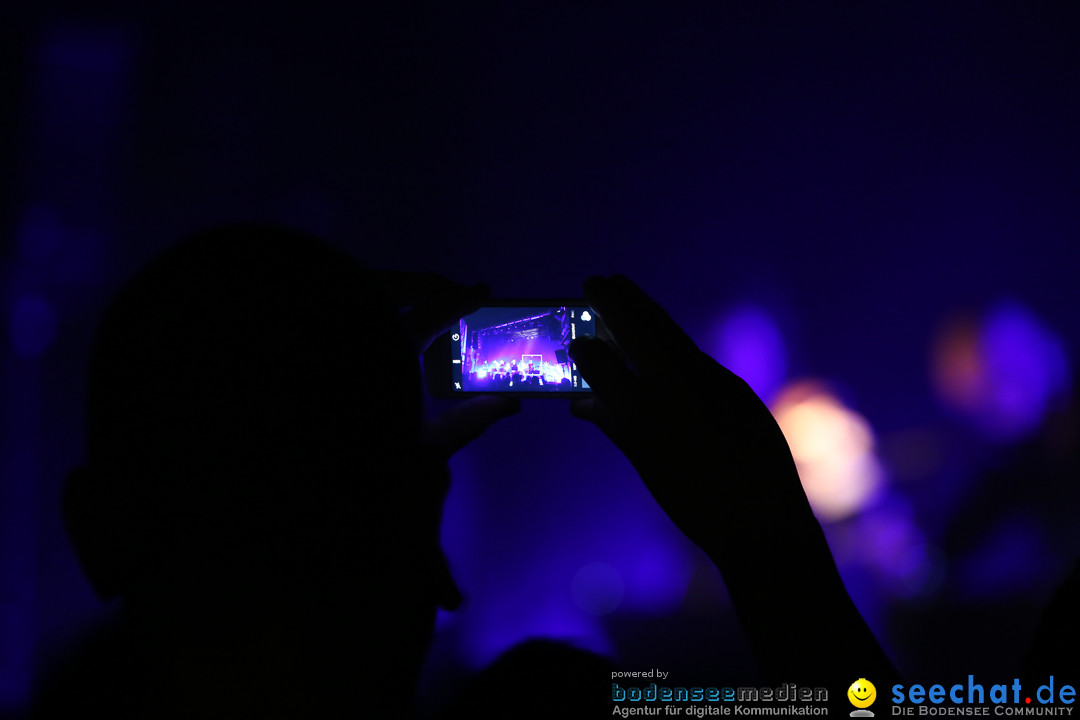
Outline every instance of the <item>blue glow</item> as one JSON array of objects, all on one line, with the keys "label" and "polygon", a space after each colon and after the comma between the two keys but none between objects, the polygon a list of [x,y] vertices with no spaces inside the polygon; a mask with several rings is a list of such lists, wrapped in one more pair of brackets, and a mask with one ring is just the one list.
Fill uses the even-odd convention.
[{"label": "blue glow", "polygon": [[980,598],[1022,596],[1047,578],[1054,575],[1053,554],[1044,530],[1036,518],[1020,514],[1008,518],[1002,518],[999,525],[969,554],[957,560],[954,578],[954,588],[962,600],[976,600]]},{"label": "blue glow", "polygon": [[621,573],[608,563],[600,562],[593,562],[584,566],[575,574],[571,586],[571,591],[576,605],[587,613],[599,616],[611,613],[622,604],[626,586]]},{"label": "blue glow", "polygon": [[939,549],[931,545],[916,522],[910,503],[898,493],[889,492],[874,509],[859,517],[856,533],[846,538],[854,545],[848,552],[861,552],[863,561],[873,566],[884,589],[892,596],[902,598],[923,597],[933,594],[940,588],[945,572],[943,556]]},{"label": "blue glow", "polygon": [[[56,424],[42,418],[48,380],[40,360],[56,340],[62,307],[87,299],[74,293],[102,279],[102,247],[112,231],[116,210],[123,205],[117,194],[125,113],[128,107],[133,54],[130,39],[124,30],[102,25],[54,24],[38,23],[39,34],[29,57],[24,135],[14,139],[23,154],[22,175],[11,180],[22,189],[23,201],[15,241],[16,254],[7,276],[3,310],[8,327],[9,353],[24,362],[6,362],[2,388],[4,449],[0,459],[0,715],[21,710],[28,703],[36,640],[50,631],[54,621],[37,603],[38,588],[49,586],[39,564],[43,537],[37,498],[52,496],[45,492],[56,468],[46,470],[47,461],[59,452]],[[72,607],[77,603],[74,594],[68,600]]]},{"label": "blue glow", "polygon": [[991,433],[1006,437],[1020,436],[1037,429],[1053,400],[1068,391],[1070,383],[1067,361],[1061,340],[1030,311],[1018,303],[1002,303],[989,313],[984,322],[981,341],[986,379],[984,406],[981,416],[984,425]]},{"label": "blue glow", "polygon": [[531,638],[544,638],[567,641],[579,647],[601,653],[611,653],[611,643],[597,617],[583,611],[573,604],[565,582],[562,589],[544,575],[532,582],[524,582],[519,578],[514,581],[529,587],[524,593],[521,587],[509,588],[503,593],[493,594],[469,607],[469,617],[462,616],[463,634],[466,640],[462,648],[466,662],[475,668],[488,664],[504,651],[521,642]]},{"label": "blue glow", "polygon": [[655,538],[653,546],[640,549],[628,585],[626,603],[629,607],[653,613],[667,613],[677,611],[685,598],[693,572],[693,565],[685,548],[680,544],[665,541],[661,538]]},{"label": "blue glow", "polygon": [[746,381],[765,402],[769,402],[783,383],[787,372],[785,343],[776,323],[768,312],[757,306],[747,305],[731,311],[722,321],[715,346],[714,356],[719,362]]},{"label": "blue glow", "polygon": [[44,354],[55,338],[57,330],[57,319],[51,304],[42,297],[35,295],[24,295],[15,301],[11,312],[10,331],[12,345],[17,356],[28,359],[37,358]]},{"label": "blue glow", "polygon": [[518,642],[535,637],[558,639],[595,652],[611,653],[610,623],[623,613],[663,614],[678,610],[685,596],[693,569],[692,547],[664,517],[634,471],[595,427],[582,423],[566,423],[566,406],[542,404],[530,407],[529,428],[544,427],[543,442],[564,448],[559,454],[532,452],[515,419],[496,425],[452,460],[452,482],[444,513],[443,544],[466,602],[458,612],[443,614],[438,620],[440,648],[449,644],[468,667],[481,667]]},{"label": "blue glow", "polygon": [[[570,586],[575,567],[570,569],[573,558],[566,558],[563,545],[579,540],[559,532],[558,523],[538,529],[519,521],[510,521],[500,503],[499,492],[516,496],[529,486],[529,477],[543,478],[546,469],[539,465],[521,468],[513,474],[514,483],[493,488],[483,484],[491,469],[483,466],[483,451],[471,446],[456,455],[451,463],[452,481],[444,510],[442,541],[455,578],[466,600],[457,612],[440,612],[436,628],[458,646],[455,653],[472,669],[483,667],[504,651],[528,638],[546,638],[570,641],[581,648],[602,652],[610,652],[610,643],[598,619],[575,605]],[[518,442],[506,423],[491,428],[484,441],[498,443],[501,435]],[[537,508],[538,500],[534,498],[528,512],[559,514],[549,508]]]}]

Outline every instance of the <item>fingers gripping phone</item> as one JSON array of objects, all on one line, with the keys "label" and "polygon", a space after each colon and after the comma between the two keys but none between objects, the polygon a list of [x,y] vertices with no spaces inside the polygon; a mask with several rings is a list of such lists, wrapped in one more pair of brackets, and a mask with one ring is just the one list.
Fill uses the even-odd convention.
[{"label": "fingers gripping phone", "polygon": [[596,314],[584,300],[491,300],[483,307],[459,321],[458,326],[436,339],[424,354],[424,370],[429,391],[437,397],[454,397],[473,394],[504,393],[547,397],[576,395],[592,392],[568,353],[568,347],[575,338],[585,336],[607,337],[606,331]]}]

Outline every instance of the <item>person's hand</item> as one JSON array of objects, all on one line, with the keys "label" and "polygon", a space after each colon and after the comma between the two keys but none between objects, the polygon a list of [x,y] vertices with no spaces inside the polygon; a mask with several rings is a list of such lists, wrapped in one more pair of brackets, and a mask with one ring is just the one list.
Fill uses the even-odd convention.
[{"label": "person's hand", "polygon": [[[385,271],[377,273],[378,279],[401,314],[403,323],[418,355],[423,353],[438,336],[455,325],[460,318],[479,309],[489,294],[489,288],[482,284],[466,287],[433,273],[417,273]],[[427,441],[439,454],[446,461],[457,451],[478,437],[496,421],[520,411],[520,399],[499,395],[485,395],[470,398],[445,411],[427,426]]]},{"label": "person's hand", "polygon": [[846,593],[821,529],[811,511],[784,436],[765,405],[746,383],[702,352],[656,303],[625,277],[590,278],[584,287],[587,299],[609,329],[615,344],[583,337],[571,344],[570,354],[595,394],[573,403],[572,412],[597,424],[633,463],[654,498],[676,525],[711,557],[721,571],[735,607],[766,678],[777,681],[805,678],[823,682],[838,677],[896,678],[896,672]]},{"label": "person's hand", "polygon": [[595,423],[627,456],[660,506],[686,535],[710,552],[719,550],[735,536],[741,541],[758,526],[775,535],[777,529],[813,521],[786,440],[769,411],[746,383],[702,352],[670,317],[628,278],[590,278],[585,285],[585,295],[612,335],[615,346],[595,338],[579,338],[570,346],[570,353],[595,395],[573,402],[572,413]]},{"label": "person's hand", "polygon": [[[404,327],[416,353],[420,356],[439,335],[454,326],[460,318],[477,310],[488,296],[489,290],[486,285],[462,286],[436,274],[384,271],[376,274],[378,279],[401,316]],[[521,408],[520,399],[496,395],[484,395],[470,398],[443,412],[426,426],[423,453],[434,475],[440,478],[438,504],[440,509],[450,482],[447,461],[459,450],[474,440],[499,419],[517,413]],[[445,555],[440,551],[434,561],[437,565],[437,601],[440,607],[449,610],[458,609],[463,598],[452,576]]]}]

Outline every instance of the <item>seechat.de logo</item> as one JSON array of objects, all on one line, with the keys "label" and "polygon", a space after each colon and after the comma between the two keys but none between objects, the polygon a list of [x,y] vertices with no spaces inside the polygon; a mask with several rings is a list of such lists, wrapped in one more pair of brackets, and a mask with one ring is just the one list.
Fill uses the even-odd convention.
[{"label": "seechat.de logo", "polygon": [[1018,677],[1010,682],[985,685],[969,674],[966,682],[944,683],[928,685],[919,683],[908,686],[897,684],[892,686],[892,715],[911,716],[957,716],[1071,715],[1076,696],[1075,686],[1062,683],[1052,675],[1032,693],[1030,684],[1026,690]]}]

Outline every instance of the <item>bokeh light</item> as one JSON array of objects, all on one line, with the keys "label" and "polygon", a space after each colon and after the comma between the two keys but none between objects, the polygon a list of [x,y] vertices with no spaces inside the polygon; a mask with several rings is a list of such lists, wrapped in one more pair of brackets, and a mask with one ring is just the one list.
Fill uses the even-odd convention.
[{"label": "bokeh light", "polygon": [[1044,578],[1062,570],[1048,541],[1047,534],[1038,517],[1025,512],[1017,512],[1011,516],[1002,518],[997,526],[978,544],[956,559],[954,591],[959,598],[968,602],[989,597],[1020,596],[1038,586]]},{"label": "bokeh light", "polygon": [[931,370],[933,384],[942,404],[960,415],[985,434],[996,439],[1018,439],[1036,430],[1055,401],[1067,394],[1071,383],[1066,355],[1061,339],[1031,311],[1018,302],[1001,302],[981,315],[955,315],[942,323],[932,349]]},{"label": "bokeh light", "polygon": [[800,381],[784,388],[776,398],[772,410],[788,442],[808,498],[817,516],[824,521],[837,521],[850,516],[867,506],[874,498],[882,482],[881,466],[876,456],[874,436],[869,424],[861,415],[847,407],[820,382]]},{"label": "bokeh light", "polygon": [[767,311],[755,305],[743,305],[729,312],[720,323],[714,343],[713,356],[716,360],[747,382],[759,397],[769,402],[783,383],[787,371],[785,344],[777,323]]},{"label": "bokeh light", "polygon": [[947,569],[943,552],[929,541],[915,520],[911,504],[896,493],[889,493],[873,509],[860,515],[853,538],[858,538],[857,548],[863,562],[874,567],[886,591],[893,596],[907,599],[931,595],[941,587]]}]

